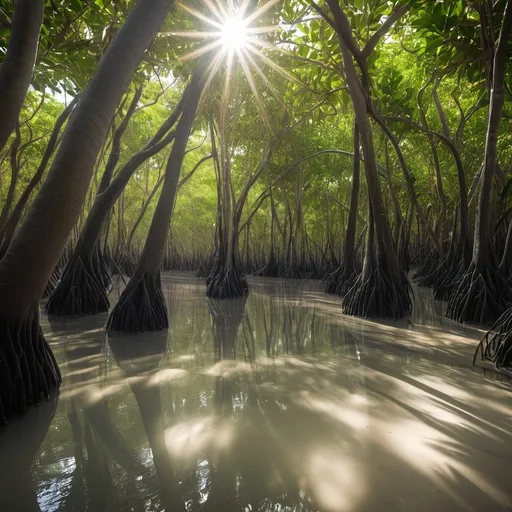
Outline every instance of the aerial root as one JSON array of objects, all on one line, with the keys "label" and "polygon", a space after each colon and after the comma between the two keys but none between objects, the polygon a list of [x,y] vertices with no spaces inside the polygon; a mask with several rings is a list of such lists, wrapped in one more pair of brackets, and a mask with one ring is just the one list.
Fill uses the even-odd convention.
[{"label": "aerial root", "polygon": [[110,305],[107,292],[105,272],[109,273],[97,258],[85,259],[78,255],[69,261],[60,281],[46,303],[46,309],[49,315],[64,316],[97,314],[108,311]]},{"label": "aerial root", "polygon": [[32,314],[21,320],[15,320],[0,312],[0,422],[6,423],[8,418],[15,414],[23,414],[29,406],[39,404],[42,399],[48,400],[53,392],[58,388],[61,382],[61,376],[53,354],[41,331],[38,313]]},{"label": "aerial root", "polygon": [[393,283],[391,277],[388,272],[379,267],[370,273],[366,280],[361,272],[352,286],[346,294],[343,300],[343,313],[350,315],[366,318],[371,318],[376,317],[398,319],[411,313],[412,305],[411,292],[410,285],[405,275],[403,275],[402,282],[397,285]]},{"label": "aerial root", "polygon": [[274,254],[271,254],[263,266],[255,271],[254,274],[255,275],[263,277],[279,277],[281,272],[279,264],[276,259]]},{"label": "aerial root", "polygon": [[160,271],[155,276],[147,273],[142,273],[133,277],[121,295],[118,302],[112,311],[108,319],[107,326],[107,330],[111,332],[138,332],[157,331],[168,328],[168,318],[166,305],[161,286]]},{"label": "aerial root", "polygon": [[43,293],[43,299],[48,299],[57,287],[62,275],[62,270],[58,265],[53,271],[50,277]]},{"label": "aerial root", "polygon": [[247,281],[242,271],[235,265],[231,265],[226,268],[226,267],[220,264],[217,264],[206,280],[206,295],[211,298],[222,299],[247,296],[249,292]]},{"label": "aerial root", "polygon": [[437,253],[433,250],[432,250],[425,261],[418,269],[414,274],[413,277],[414,282],[420,286],[428,287],[432,287],[437,280],[440,274],[444,268],[444,262],[440,264],[439,257]]},{"label": "aerial root", "polygon": [[449,318],[462,323],[491,324],[507,310],[512,304],[512,290],[507,282],[499,272],[489,267],[481,267],[472,263],[468,269],[457,283],[449,300],[446,315]]},{"label": "aerial root", "polygon": [[497,370],[505,370],[512,371],[512,307],[502,314],[498,320],[493,325],[480,342],[474,354],[473,364],[475,365],[478,358],[480,355],[480,360],[494,364]]},{"label": "aerial root", "polygon": [[288,263],[279,276],[280,278],[287,279],[304,279],[304,274],[301,269],[299,265],[296,261],[291,261],[293,262]]},{"label": "aerial root", "polygon": [[344,297],[356,280],[360,270],[349,270],[349,269],[342,260],[338,268],[326,278],[326,293],[335,294]]}]

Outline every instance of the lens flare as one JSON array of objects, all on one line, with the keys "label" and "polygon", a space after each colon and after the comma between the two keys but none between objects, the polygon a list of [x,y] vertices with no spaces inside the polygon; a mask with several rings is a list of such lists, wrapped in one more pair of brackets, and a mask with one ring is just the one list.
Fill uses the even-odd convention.
[{"label": "lens flare", "polygon": [[248,41],[248,34],[247,25],[244,21],[237,17],[227,18],[223,24],[220,33],[220,38],[222,46],[223,46],[230,50],[238,51],[243,49],[246,45]]}]

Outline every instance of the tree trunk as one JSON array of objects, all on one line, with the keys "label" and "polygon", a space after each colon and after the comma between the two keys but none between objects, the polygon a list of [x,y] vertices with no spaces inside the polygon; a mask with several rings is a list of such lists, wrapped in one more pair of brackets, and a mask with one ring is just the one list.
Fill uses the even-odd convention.
[{"label": "tree trunk", "polygon": [[[174,138],[174,131],[169,131],[166,135],[162,128],[167,129],[171,128],[181,113],[182,100],[173,112],[142,150],[134,154],[118,172],[113,180],[102,193],[97,195],[88,216],[72,255],[66,266],[61,279],[49,299],[46,305],[48,313],[52,315],[75,315],[94,314],[108,311],[110,305],[107,292],[111,283],[110,274],[99,244],[103,226],[116,201],[120,198],[129,180],[140,165],[166,147]],[[121,265],[125,271],[130,270],[132,266],[128,258],[125,265]],[[122,215],[118,214],[117,218],[119,235]],[[113,258],[121,256],[114,253]],[[119,213],[123,207],[119,204]]]},{"label": "tree trunk", "polygon": [[476,221],[472,263],[460,280],[449,301],[446,316],[460,322],[483,323],[492,323],[508,308],[512,305],[512,291],[499,272],[493,245],[491,223],[493,203],[492,198],[493,183],[497,165],[497,145],[502,111],[504,103],[504,85],[507,45],[512,26],[512,0],[508,0],[506,6],[499,38],[494,55],[492,83],[490,94],[489,112],[484,162]]},{"label": "tree trunk", "polygon": [[97,191],[97,195],[101,194],[110,185],[114,171],[118,162],[120,156],[121,142],[123,136],[128,126],[130,120],[133,115],[142,94],[142,86],[139,86],[134,95],[127,111],[127,112],[119,126],[115,131],[112,140],[112,147]]},{"label": "tree trunk", "polygon": [[180,172],[187,144],[203,88],[205,75],[206,56],[198,62],[187,90],[186,102],[181,116],[177,126],[175,140],[167,163],[162,191],[156,207],[143,251],[136,268],[134,275],[120,297],[109,317],[107,328],[112,331],[129,332],[157,331],[168,327],[167,310],[161,288],[160,271],[171,217],[174,205]]},{"label": "tree trunk", "polygon": [[344,245],[343,258],[339,267],[328,279],[327,292],[344,296],[357,276],[357,270],[355,254],[355,245],[360,183],[360,140],[357,122],[354,122],[353,137],[353,149],[354,155],[353,162],[352,183],[349,212]]},{"label": "tree trunk", "polygon": [[88,188],[94,163],[102,145],[115,109],[148,45],[158,30],[170,7],[166,0],[145,0],[136,4],[106,53],[68,124],[61,144],[48,175],[27,216],[0,263],[0,404],[0,416],[8,417],[16,413],[23,413],[29,405],[36,404],[43,398],[47,398],[60,383],[60,374],[50,348],[43,336],[39,323],[39,303],[48,280],[56,265],[69,234],[79,216]]},{"label": "tree trunk", "polygon": [[[337,34],[342,54],[346,83],[348,88],[360,134],[369,199],[374,220],[377,268],[373,272],[372,279],[367,278],[364,270],[345,298],[344,303],[348,313],[359,316],[381,316],[399,318],[410,312],[412,306],[408,281],[400,266],[395,250],[382,195],[373,143],[373,134],[362,84],[357,74],[353,58],[345,42],[353,36],[345,28],[350,26],[337,0],[326,0],[336,20],[346,20],[343,24],[337,24]],[[377,294],[378,302],[372,308],[369,302]]]},{"label": "tree trunk", "polygon": [[15,0],[14,11],[11,26],[11,34],[6,53],[0,68],[0,110],[1,114],[0,129],[0,151],[3,149],[16,124],[29,87],[32,80],[44,10],[44,0]]}]

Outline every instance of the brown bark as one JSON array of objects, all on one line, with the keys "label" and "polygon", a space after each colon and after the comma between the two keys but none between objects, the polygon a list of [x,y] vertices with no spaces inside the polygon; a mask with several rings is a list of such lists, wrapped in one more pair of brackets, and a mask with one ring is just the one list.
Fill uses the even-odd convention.
[{"label": "brown bark", "polygon": [[187,90],[186,99],[180,119],[177,126],[175,140],[167,163],[163,187],[153,217],[143,251],[132,278],[123,292],[109,318],[107,326],[110,331],[127,332],[156,331],[168,327],[168,322],[164,298],[161,290],[160,271],[176,195],[181,168],[192,126],[203,89],[207,63],[205,55],[197,64]]},{"label": "brown bark", "polygon": [[478,209],[475,225],[475,233],[473,253],[474,264],[485,265],[491,264],[492,256],[491,222],[492,214],[492,186],[497,165],[497,145],[502,111],[505,97],[504,92],[504,80],[505,76],[507,44],[512,27],[512,1],[508,0],[506,7],[500,36],[495,53],[493,66],[492,87],[490,94],[489,114],[483,172],[481,178],[481,185]]},{"label": "brown bark", "polygon": [[145,0],[137,3],[130,13],[127,20],[116,36],[99,65],[66,129],[60,146],[48,175],[27,216],[0,264],[0,308],[13,314],[25,314],[28,308],[35,309],[43,293],[46,283],[57,263],[68,236],[79,216],[89,185],[93,166],[104,140],[116,107],[147,47],[157,32],[171,5],[167,0]]},{"label": "brown bark", "polygon": [[11,34],[5,56],[0,69],[0,110],[1,114],[0,127],[0,151],[4,147],[18,119],[29,86],[32,80],[35,61],[37,53],[40,31],[43,18],[44,4],[43,0],[16,0],[11,26]]}]

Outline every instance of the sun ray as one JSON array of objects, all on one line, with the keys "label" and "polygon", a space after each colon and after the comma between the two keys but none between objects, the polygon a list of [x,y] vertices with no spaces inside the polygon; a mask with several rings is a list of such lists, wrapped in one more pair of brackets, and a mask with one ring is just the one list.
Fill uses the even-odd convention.
[{"label": "sun ray", "polygon": [[[251,44],[261,44],[261,41],[257,40],[253,38],[250,38],[250,41],[246,44],[245,48],[250,51],[259,58],[266,64],[273,68],[277,72],[287,79],[292,81],[297,84],[306,87],[308,86],[302,82],[291,74],[287,72],[280,66],[274,62],[257,49]],[[262,45],[263,48],[267,46]]]},{"label": "sun ray", "polygon": [[204,85],[201,97],[202,98],[208,89],[215,76],[219,70],[222,63],[226,54],[226,50],[222,49],[215,57],[208,67],[207,71],[210,70],[208,77]]},{"label": "sun ray", "polygon": [[177,2],[182,8],[191,14],[198,19],[221,30],[222,30],[223,26],[222,23],[218,23],[204,15],[198,11],[192,8],[191,8],[180,2]]},{"label": "sun ray", "polygon": [[209,87],[218,71],[223,67],[225,74],[221,92],[220,123],[225,126],[229,114],[230,96],[233,92],[234,79],[238,76],[234,73],[236,65],[240,66],[258,109],[265,124],[272,130],[270,117],[264,103],[264,99],[258,90],[258,85],[255,78],[259,77],[281,106],[286,107],[278,91],[272,84],[261,66],[269,67],[288,80],[306,87],[303,83],[270,59],[262,50],[271,49],[276,52],[282,50],[257,37],[280,29],[280,25],[249,26],[279,2],[279,0],[270,0],[251,12],[251,0],[241,0],[237,6],[232,0],[200,0],[210,14],[200,12],[179,2],[180,6],[193,16],[213,29],[198,31],[189,30],[172,32],[174,36],[204,41],[204,45],[179,59],[183,61],[189,61],[215,49],[220,48],[209,65],[204,91]]},{"label": "sun ray", "polygon": [[253,78],[250,68],[247,63],[244,56],[240,51],[238,54],[240,63],[242,67],[248,83],[250,88],[253,93],[256,103],[268,128],[272,130],[271,122],[265,107],[262,101]]},{"label": "sun ray", "polygon": [[217,40],[210,43],[180,58],[182,62],[188,61],[192,59],[194,59],[213,49],[217,47],[221,47],[223,43],[219,40]]},{"label": "sun ray", "polygon": [[285,107],[285,105],[281,98],[279,93],[272,84],[258,65],[257,63],[245,48],[242,50],[245,58],[246,58],[262,79],[267,87],[269,88],[272,94],[282,107]]},{"label": "sun ray", "polygon": [[219,21],[221,23],[223,22],[226,16],[226,12],[223,10],[222,5],[216,7],[212,1],[210,0],[202,0],[204,4],[216,17]]},{"label": "sun ray", "polygon": [[197,40],[207,39],[218,38],[220,32],[213,31],[209,32],[205,31],[174,31],[166,33],[166,35],[170,35],[188,38],[193,39],[199,39]]},{"label": "sun ray", "polygon": [[278,3],[281,0],[270,0],[245,18],[248,24],[249,23],[253,21],[259,17],[265,12]]}]

